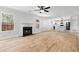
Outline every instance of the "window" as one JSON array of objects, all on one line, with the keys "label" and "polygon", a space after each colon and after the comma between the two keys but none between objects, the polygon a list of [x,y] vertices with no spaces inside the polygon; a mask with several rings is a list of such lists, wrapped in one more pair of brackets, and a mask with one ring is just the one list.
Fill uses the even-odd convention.
[{"label": "window", "polygon": [[2,31],[4,31],[13,30],[14,28],[13,16],[11,15],[6,14],[2,13]]}]

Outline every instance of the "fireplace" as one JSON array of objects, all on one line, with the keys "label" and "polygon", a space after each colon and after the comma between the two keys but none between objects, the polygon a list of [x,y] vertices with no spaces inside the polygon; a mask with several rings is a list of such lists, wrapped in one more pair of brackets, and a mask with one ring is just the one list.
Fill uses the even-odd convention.
[{"label": "fireplace", "polygon": [[32,33],[32,27],[23,27],[23,36],[31,35]]}]

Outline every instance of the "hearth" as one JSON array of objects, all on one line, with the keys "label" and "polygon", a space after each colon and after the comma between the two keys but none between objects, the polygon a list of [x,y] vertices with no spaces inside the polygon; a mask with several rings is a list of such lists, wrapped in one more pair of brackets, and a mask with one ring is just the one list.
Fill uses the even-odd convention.
[{"label": "hearth", "polygon": [[23,27],[23,36],[31,35],[32,33],[32,27]]}]

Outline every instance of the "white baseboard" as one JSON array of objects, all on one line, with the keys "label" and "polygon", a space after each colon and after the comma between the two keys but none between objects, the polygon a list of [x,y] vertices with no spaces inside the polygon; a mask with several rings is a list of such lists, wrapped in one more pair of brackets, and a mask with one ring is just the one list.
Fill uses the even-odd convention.
[{"label": "white baseboard", "polygon": [[20,37],[18,35],[15,35],[11,36],[7,36],[3,37],[5,36],[0,36],[0,40],[12,38],[16,37]]}]

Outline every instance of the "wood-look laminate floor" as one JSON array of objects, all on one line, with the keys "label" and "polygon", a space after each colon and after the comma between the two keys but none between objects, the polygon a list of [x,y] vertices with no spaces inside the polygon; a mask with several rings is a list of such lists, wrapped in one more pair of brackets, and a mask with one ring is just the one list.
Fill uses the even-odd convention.
[{"label": "wood-look laminate floor", "polygon": [[58,51],[59,52],[64,52],[62,51],[67,52],[73,52],[71,51],[75,52],[79,51],[79,46],[78,48],[79,43],[78,42],[78,38],[74,35],[68,32],[64,32],[52,31],[48,31],[50,32],[45,32],[37,34],[24,37],[19,37],[10,39],[0,40],[0,51],[3,52],[45,52],[43,51],[49,52],[53,52],[54,50],[54,52]]}]

